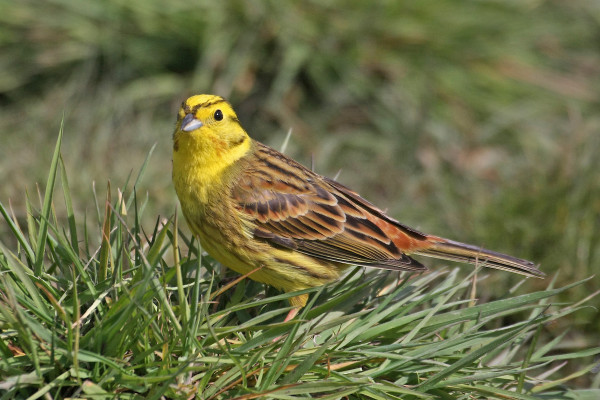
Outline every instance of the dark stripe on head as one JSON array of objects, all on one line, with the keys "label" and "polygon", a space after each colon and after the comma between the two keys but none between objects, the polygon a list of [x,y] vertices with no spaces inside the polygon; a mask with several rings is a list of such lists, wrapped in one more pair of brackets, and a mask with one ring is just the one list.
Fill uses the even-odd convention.
[{"label": "dark stripe on head", "polygon": [[225,99],[219,98],[218,99],[199,104],[198,104],[192,108],[191,113],[196,113],[198,109],[202,108],[206,108],[212,106],[216,104],[222,103],[226,103]]},{"label": "dark stripe on head", "polygon": [[230,148],[233,148],[238,146],[242,144],[246,141],[246,136],[243,136],[239,139],[235,141],[230,144]]}]

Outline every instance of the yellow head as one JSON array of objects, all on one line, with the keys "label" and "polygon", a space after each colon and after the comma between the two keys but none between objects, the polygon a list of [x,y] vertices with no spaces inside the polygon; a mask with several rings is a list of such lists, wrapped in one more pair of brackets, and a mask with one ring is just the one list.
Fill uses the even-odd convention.
[{"label": "yellow head", "polygon": [[252,142],[250,138],[241,126],[233,109],[225,100],[218,96],[210,95],[197,95],[191,97],[184,102],[178,114],[178,118],[173,138],[173,182],[186,217],[192,218],[200,212],[204,204],[209,202],[212,194],[220,192],[226,176],[225,171],[238,160],[251,150]]},{"label": "yellow head", "polygon": [[186,162],[217,164],[230,164],[245,154],[250,145],[250,138],[241,126],[236,114],[230,104],[220,97],[213,95],[196,95],[187,99],[182,105],[179,111],[176,127],[173,137],[174,158],[183,157]]}]

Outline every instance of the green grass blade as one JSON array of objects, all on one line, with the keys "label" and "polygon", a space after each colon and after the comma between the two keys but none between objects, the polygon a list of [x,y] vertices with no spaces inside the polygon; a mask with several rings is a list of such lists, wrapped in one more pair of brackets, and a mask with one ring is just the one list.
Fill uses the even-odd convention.
[{"label": "green grass blade", "polygon": [[79,242],[75,217],[71,195],[71,192],[69,187],[67,174],[62,155],[60,155],[60,170],[61,180],[67,215],[71,244],[77,255],[79,255]]},{"label": "green grass blade", "polygon": [[34,275],[39,277],[42,273],[42,269],[44,257],[44,251],[46,244],[46,239],[48,231],[48,223],[52,205],[52,201],[57,169],[59,161],[60,149],[62,141],[64,122],[64,114],[63,116],[54,152],[50,166],[48,178],[45,191],[44,201],[41,214],[40,226],[37,241],[37,245],[35,253]]},{"label": "green grass blade", "polygon": [[438,372],[429,378],[423,383],[419,385],[420,390],[424,391],[424,392],[434,388],[444,379],[461,368],[472,363],[490,351],[509,345],[510,343],[509,339],[517,336],[526,330],[531,328],[531,324],[527,324],[520,328],[513,328],[507,334],[502,335],[468,354],[467,354],[451,365]]},{"label": "green grass blade", "polygon": [[0,264],[4,270],[7,270],[13,272],[19,284],[25,288],[26,293],[33,303],[37,312],[45,318],[43,319],[51,319],[50,314],[50,310],[46,307],[46,303],[40,295],[39,290],[34,282],[29,276],[33,276],[33,272],[22,263],[18,258],[0,244],[0,249],[3,254],[9,257],[0,257]]},{"label": "green grass blade", "polygon": [[134,200],[134,196],[135,188],[137,188],[146,170],[149,163],[150,158],[155,149],[157,145],[157,143],[153,144],[150,150],[147,154],[142,165],[134,183],[134,189],[128,200],[127,199],[126,207],[128,210],[131,206]]},{"label": "green grass blade", "polygon": [[10,216],[7,210],[0,201],[0,212],[5,220],[20,246],[25,250],[26,257],[32,264],[35,262],[36,258],[35,254],[33,250],[30,246],[25,236],[17,224]]}]

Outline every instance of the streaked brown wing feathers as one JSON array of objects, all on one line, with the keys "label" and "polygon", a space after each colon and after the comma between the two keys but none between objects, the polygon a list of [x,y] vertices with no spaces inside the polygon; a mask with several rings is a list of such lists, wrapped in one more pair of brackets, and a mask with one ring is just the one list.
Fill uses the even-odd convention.
[{"label": "streaked brown wing feathers", "polygon": [[325,179],[272,149],[257,143],[254,158],[247,163],[239,180],[232,190],[232,194],[240,209],[256,222],[255,236],[315,257],[348,264],[378,266],[383,268],[425,270],[422,265],[404,254],[378,224],[379,215],[374,216],[372,212],[385,216],[382,211],[376,208],[353,192],[345,193],[339,188],[349,190],[336,182]]}]

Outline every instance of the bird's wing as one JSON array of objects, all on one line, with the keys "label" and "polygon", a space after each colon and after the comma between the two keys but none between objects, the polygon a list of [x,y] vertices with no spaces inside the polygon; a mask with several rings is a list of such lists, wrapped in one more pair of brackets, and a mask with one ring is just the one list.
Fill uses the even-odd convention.
[{"label": "bird's wing", "polygon": [[232,189],[232,196],[239,211],[247,215],[255,224],[254,236],[314,257],[342,263],[402,270],[425,270],[424,266],[406,255],[405,251],[426,242],[426,236],[400,224],[387,216],[380,210],[362,198],[356,193],[334,181],[326,179],[270,148],[257,144],[252,160],[248,162]]}]

